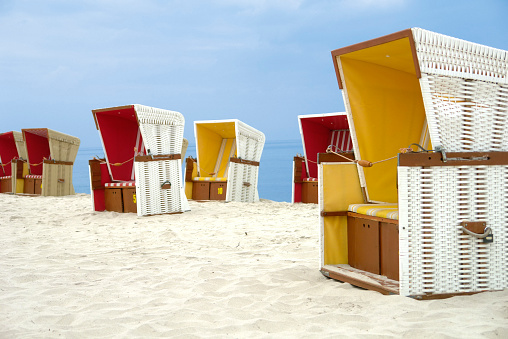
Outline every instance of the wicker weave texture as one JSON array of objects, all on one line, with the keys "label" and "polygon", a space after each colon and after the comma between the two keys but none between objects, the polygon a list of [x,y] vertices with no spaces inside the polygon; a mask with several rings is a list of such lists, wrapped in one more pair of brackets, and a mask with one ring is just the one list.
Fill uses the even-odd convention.
[{"label": "wicker weave texture", "polygon": [[[249,202],[255,202],[259,201],[258,186],[258,178],[259,166],[255,166],[230,162],[228,176],[228,184],[226,196],[226,201]],[[260,162],[261,157],[265,141],[265,137],[263,133],[240,121],[237,121],[237,156],[241,159]]]},{"label": "wicker weave texture", "polygon": [[182,114],[178,112],[155,108],[136,104],[134,105],[145,147],[148,150],[154,155],[171,154],[179,154],[182,150],[182,144],[185,120]]},{"label": "wicker weave texture", "polygon": [[255,166],[231,162],[228,177],[228,183],[226,197],[226,201],[247,202],[255,202],[259,201],[258,186],[258,178],[259,166]]},{"label": "wicker weave texture", "polygon": [[[400,294],[413,296],[428,294],[451,293],[504,289],[508,287],[508,208],[508,166],[453,166],[425,168],[415,167],[398,167],[399,191],[399,241],[400,263]],[[494,233],[494,243],[485,243],[480,239],[463,233],[459,224],[463,221],[485,221]]]},{"label": "wicker weave texture", "polygon": [[23,138],[23,134],[20,132],[14,131],[12,131],[16,145],[17,150],[18,154],[18,157],[23,159],[27,159],[27,155],[26,144]]},{"label": "wicker weave texture", "polygon": [[422,74],[420,81],[423,99],[428,121],[430,133],[433,145],[443,146],[446,151],[508,151],[508,85],[502,85],[490,82],[426,74]]},{"label": "wicker weave texture", "polygon": [[506,51],[470,42],[417,28],[412,29],[420,69],[421,73],[425,73],[456,77],[508,84],[508,52]]},{"label": "wicker weave texture", "polygon": [[134,107],[140,124],[171,125],[184,125],[185,120],[182,114],[178,112],[146,106],[137,104],[135,104]]},{"label": "wicker weave texture", "polygon": [[75,193],[73,185],[73,165],[68,165],[52,164],[44,163],[43,166],[42,185],[41,194],[43,196],[57,196],[74,195]]},{"label": "wicker weave texture", "polygon": [[[187,210],[186,196],[182,194],[181,169],[181,159],[175,160],[168,160],[144,162],[135,162],[136,189],[137,205],[137,214],[140,216],[181,212]],[[162,189],[161,185],[168,181],[172,184],[170,189]]]},{"label": "wicker weave texture", "polygon": [[167,125],[145,124],[141,124],[140,128],[146,150],[150,150],[151,154],[155,155],[176,154],[180,154],[182,151],[182,145],[184,129],[184,125]]},{"label": "wicker weave texture", "polygon": [[265,141],[265,137],[263,133],[244,123],[240,121],[237,121],[237,156],[242,159],[254,161],[260,161]]}]

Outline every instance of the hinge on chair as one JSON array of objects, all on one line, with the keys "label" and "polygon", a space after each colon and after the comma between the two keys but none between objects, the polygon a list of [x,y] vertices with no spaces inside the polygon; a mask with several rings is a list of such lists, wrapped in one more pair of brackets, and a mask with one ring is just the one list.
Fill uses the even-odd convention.
[{"label": "hinge on chair", "polygon": [[447,162],[447,159],[445,150],[443,146],[435,146],[434,149],[436,152],[440,152],[442,154],[442,158],[443,162]]},{"label": "hinge on chair", "polygon": [[489,243],[493,242],[493,236],[492,229],[486,225],[486,222],[478,222],[464,221],[460,223],[462,231],[467,234],[483,240],[484,243]]}]

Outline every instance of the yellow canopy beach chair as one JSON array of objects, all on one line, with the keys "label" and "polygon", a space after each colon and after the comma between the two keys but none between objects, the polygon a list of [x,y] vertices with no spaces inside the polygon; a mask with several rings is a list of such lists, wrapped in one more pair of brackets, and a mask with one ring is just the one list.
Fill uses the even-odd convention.
[{"label": "yellow canopy beach chair", "polygon": [[194,125],[196,142],[197,161],[188,158],[186,169],[185,190],[188,198],[196,200],[220,200],[244,202],[255,202],[259,200],[258,187],[258,178],[259,164],[265,140],[263,133],[236,119],[225,120],[196,121]]},{"label": "yellow canopy beach chair", "polygon": [[333,51],[332,55],[339,86],[342,92],[350,125],[354,151],[357,162],[319,163],[321,272],[329,277],[386,294],[397,294],[423,299],[498,290],[508,287],[508,211],[506,207],[508,186],[508,52],[420,29],[414,28]]}]

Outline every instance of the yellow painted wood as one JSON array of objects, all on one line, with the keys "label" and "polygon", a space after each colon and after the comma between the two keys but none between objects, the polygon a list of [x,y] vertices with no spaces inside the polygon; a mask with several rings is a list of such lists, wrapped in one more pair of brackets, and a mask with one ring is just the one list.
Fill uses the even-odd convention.
[{"label": "yellow painted wood", "polygon": [[[364,200],[357,170],[357,165],[352,163],[322,163],[322,185],[323,211],[347,211],[348,206],[352,204],[364,203]],[[332,216],[330,217],[323,217],[324,221],[324,239],[323,243],[324,261],[325,265],[348,264],[347,225],[347,217],[342,217]]]},{"label": "yellow painted wood", "polygon": [[[405,39],[342,55],[339,59],[341,64],[350,108],[359,149],[358,159],[363,159],[374,162],[396,156],[401,148],[407,147],[412,143],[420,142],[425,119],[425,114],[422,96],[418,79],[415,74],[412,56],[409,41]],[[393,203],[397,203],[396,172],[397,161],[396,159],[376,164],[371,168],[363,168],[369,200]]]},{"label": "yellow painted wood", "polygon": [[[235,122],[226,122],[222,123],[218,122],[216,123],[208,123],[196,124],[196,134],[199,169],[199,176],[204,177],[208,177],[217,176],[222,177],[226,176],[227,167],[229,160],[231,148],[234,142],[235,134]],[[223,139],[227,139],[226,146],[221,159],[220,160],[219,173],[215,174],[215,169],[223,140]]]}]

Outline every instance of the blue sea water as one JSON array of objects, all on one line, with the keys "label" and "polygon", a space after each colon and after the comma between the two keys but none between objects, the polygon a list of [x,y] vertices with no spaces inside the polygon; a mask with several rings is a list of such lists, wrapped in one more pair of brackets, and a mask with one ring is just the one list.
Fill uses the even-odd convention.
[{"label": "blue sea water", "polygon": [[[269,200],[291,202],[292,183],[293,157],[298,153],[302,154],[302,147],[301,140],[290,140],[288,141],[278,141],[266,142],[264,147],[260,165],[258,187],[260,198]],[[90,193],[90,185],[88,161],[95,156],[103,157],[104,155],[102,147],[85,148],[81,147],[78,152],[74,167],[73,178],[74,188],[77,193]],[[196,157],[196,149],[195,145],[189,145],[186,155]]]}]

